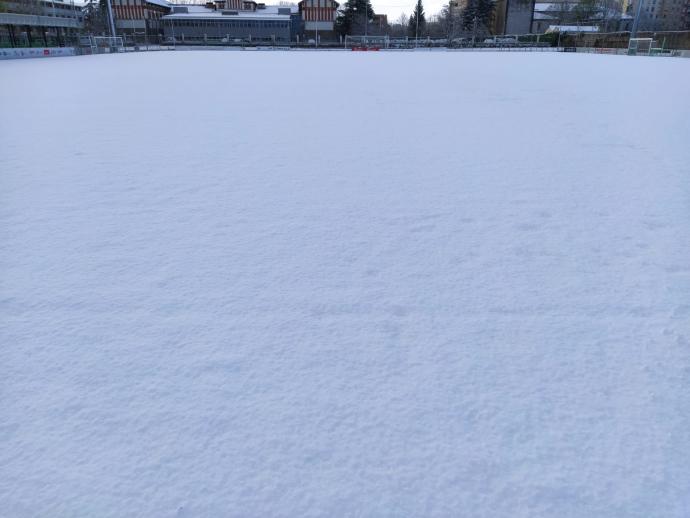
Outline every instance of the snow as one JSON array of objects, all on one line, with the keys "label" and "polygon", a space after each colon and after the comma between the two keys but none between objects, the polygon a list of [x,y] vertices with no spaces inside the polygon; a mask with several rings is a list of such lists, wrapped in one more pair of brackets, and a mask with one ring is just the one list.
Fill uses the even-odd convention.
[{"label": "snow", "polygon": [[553,32],[598,32],[600,27],[596,26],[564,25],[550,25],[547,30],[546,33]]},{"label": "snow", "polygon": [[147,3],[149,3],[163,7],[167,8],[171,7],[171,4],[166,0],[146,0]]},{"label": "snow", "polygon": [[683,59],[543,53],[160,52],[1,62],[0,134],[0,516],[52,516],[296,516],[687,517],[690,512],[690,106],[687,101],[690,63]]}]

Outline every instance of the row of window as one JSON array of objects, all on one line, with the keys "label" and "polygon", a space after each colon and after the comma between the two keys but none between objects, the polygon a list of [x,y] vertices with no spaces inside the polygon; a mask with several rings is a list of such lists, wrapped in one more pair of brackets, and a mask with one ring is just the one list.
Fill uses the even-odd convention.
[{"label": "row of window", "polygon": [[288,28],[290,22],[265,20],[254,21],[242,20],[225,20],[221,21],[213,20],[175,20],[175,27],[195,27],[199,28],[208,27],[245,28]]}]

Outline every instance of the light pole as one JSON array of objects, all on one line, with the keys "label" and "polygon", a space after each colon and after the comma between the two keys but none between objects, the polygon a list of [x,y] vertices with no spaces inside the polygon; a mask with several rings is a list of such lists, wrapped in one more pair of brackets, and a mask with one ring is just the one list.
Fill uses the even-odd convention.
[{"label": "light pole", "polygon": [[639,23],[642,11],[643,1],[644,0],[638,0],[638,6],[632,28],[630,37],[631,39],[636,37],[636,34],[639,27]]},{"label": "light pole", "polygon": [[320,0],[316,0],[317,5],[315,19],[316,17],[315,26],[315,48],[318,48],[318,33],[319,13],[319,8]]},{"label": "light pole", "polygon": [[368,49],[368,43],[367,39],[368,35],[368,7],[365,2],[364,10],[365,40],[365,44]]},{"label": "light pole", "polygon": [[477,17],[476,15],[473,19],[473,28],[472,47],[474,48],[476,45],[477,24]]},{"label": "light pole", "polygon": [[[364,44],[367,48],[368,46],[367,41],[368,33],[367,29],[368,23],[368,10],[366,4],[363,11],[364,19]],[[359,8],[355,7],[353,7],[353,11],[357,12]]]},{"label": "light pole", "polygon": [[110,0],[106,0],[109,23],[110,28],[111,36],[114,37],[116,36],[115,27],[112,10],[111,2]]},{"label": "light pole", "polygon": [[418,0],[417,5],[415,11],[416,24],[415,35],[415,48],[419,47],[418,46],[418,38],[419,18],[419,0]]}]

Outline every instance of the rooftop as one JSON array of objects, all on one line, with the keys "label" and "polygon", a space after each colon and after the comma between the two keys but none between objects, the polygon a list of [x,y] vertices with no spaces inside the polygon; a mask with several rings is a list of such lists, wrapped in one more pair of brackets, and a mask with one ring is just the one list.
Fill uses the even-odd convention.
[{"label": "rooftop", "polygon": [[[173,9],[185,9],[187,12],[173,12],[165,16],[166,19],[174,18],[203,19],[215,18],[240,19],[285,20],[290,19],[290,14],[285,14],[279,13],[279,10],[289,10],[288,13],[297,13],[297,6],[281,6],[273,5],[258,9],[256,11],[231,9],[213,9],[200,5],[175,5]],[[238,14],[222,14],[230,11]],[[166,1],[164,0],[155,0],[158,1]]]}]

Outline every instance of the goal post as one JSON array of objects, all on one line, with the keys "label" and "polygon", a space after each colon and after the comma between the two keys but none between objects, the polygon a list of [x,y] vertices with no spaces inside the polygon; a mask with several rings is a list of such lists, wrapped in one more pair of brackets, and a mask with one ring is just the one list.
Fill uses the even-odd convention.
[{"label": "goal post", "polygon": [[124,43],[122,37],[102,36],[91,36],[91,47],[96,52],[124,52]]},{"label": "goal post", "polygon": [[628,48],[628,55],[651,55],[654,48],[656,48],[656,42],[651,38],[630,38]]},{"label": "goal post", "polygon": [[344,41],[344,48],[352,47],[353,49],[380,48],[388,48],[390,39],[387,35],[346,35]]}]

